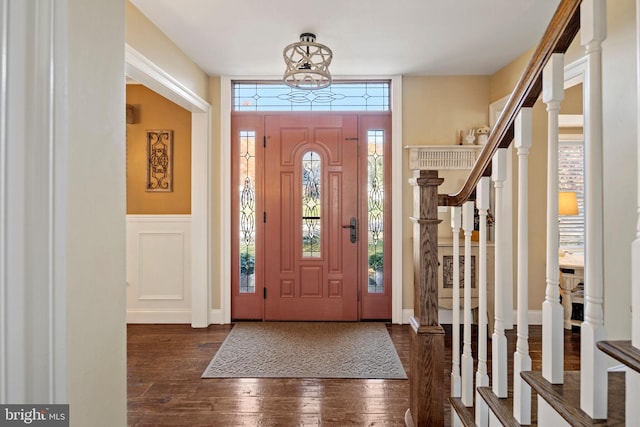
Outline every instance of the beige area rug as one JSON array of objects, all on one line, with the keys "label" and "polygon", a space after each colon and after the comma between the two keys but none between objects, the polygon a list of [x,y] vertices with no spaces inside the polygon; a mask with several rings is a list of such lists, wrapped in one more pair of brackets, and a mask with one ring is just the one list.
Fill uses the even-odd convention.
[{"label": "beige area rug", "polygon": [[284,378],[342,378],[365,379],[406,379],[407,377],[384,323],[267,322],[237,323],[229,334],[203,374],[201,378],[252,378],[261,377]]}]

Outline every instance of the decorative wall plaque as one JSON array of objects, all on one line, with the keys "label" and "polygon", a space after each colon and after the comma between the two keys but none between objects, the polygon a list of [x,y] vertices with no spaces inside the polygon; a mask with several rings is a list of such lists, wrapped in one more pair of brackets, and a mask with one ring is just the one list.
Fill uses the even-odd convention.
[{"label": "decorative wall plaque", "polygon": [[172,167],[173,155],[172,150],[173,136],[171,130],[148,130],[146,140],[147,156],[146,191],[155,192],[173,192],[173,174]]}]

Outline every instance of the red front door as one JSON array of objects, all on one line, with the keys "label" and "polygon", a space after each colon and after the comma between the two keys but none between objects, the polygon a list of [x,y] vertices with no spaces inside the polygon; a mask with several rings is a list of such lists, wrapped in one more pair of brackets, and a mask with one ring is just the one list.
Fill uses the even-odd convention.
[{"label": "red front door", "polygon": [[264,236],[265,320],[358,320],[358,314],[358,167],[358,115],[301,113],[265,116],[265,175],[264,198],[266,218]]}]

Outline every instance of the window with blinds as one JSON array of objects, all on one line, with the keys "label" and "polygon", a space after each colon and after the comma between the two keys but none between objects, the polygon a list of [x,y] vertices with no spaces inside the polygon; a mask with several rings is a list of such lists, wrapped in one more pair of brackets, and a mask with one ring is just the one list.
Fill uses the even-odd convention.
[{"label": "window with blinds", "polygon": [[584,216],[584,145],[582,141],[578,142],[561,142],[559,144],[559,191],[568,191],[575,192],[577,197],[579,211],[578,215],[559,215],[559,227],[560,249],[570,252],[584,252],[584,246],[585,225]]}]

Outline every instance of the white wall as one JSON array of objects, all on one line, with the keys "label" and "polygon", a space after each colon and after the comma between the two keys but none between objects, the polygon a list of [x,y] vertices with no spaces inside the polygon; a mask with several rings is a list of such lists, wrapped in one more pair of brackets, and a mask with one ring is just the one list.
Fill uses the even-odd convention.
[{"label": "white wall", "polygon": [[124,6],[121,0],[0,0],[0,89],[0,283],[0,403],[70,403],[71,426],[126,426],[126,353],[124,281],[125,157],[124,120]]},{"label": "white wall", "polygon": [[126,40],[127,44],[142,54],[148,59],[202,99],[207,99],[208,93],[208,77],[200,68],[133,5],[129,0],[125,0],[126,16]]},{"label": "white wall", "polygon": [[68,6],[67,21],[68,41],[67,80],[68,84],[66,100],[68,135],[66,157],[60,164],[65,166],[68,182],[65,204],[67,231],[66,267],[67,273],[68,392],[71,426],[126,426],[126,336],[125,313],[125,171],[124,6],[123,0],[65,0]]},{"label": "white wall", "polygon": [[630,248],[636,232],[638,181],[637,172],[637,100],[636,63],[635,0],[607,1],[607,17],[608,35],[603,45],[603,116],[604,156],[603,160],[604,172],[604,228],[605,244],[604,257],[605,323],[609,339],[629,339],[631,334],[631,255]]}]

